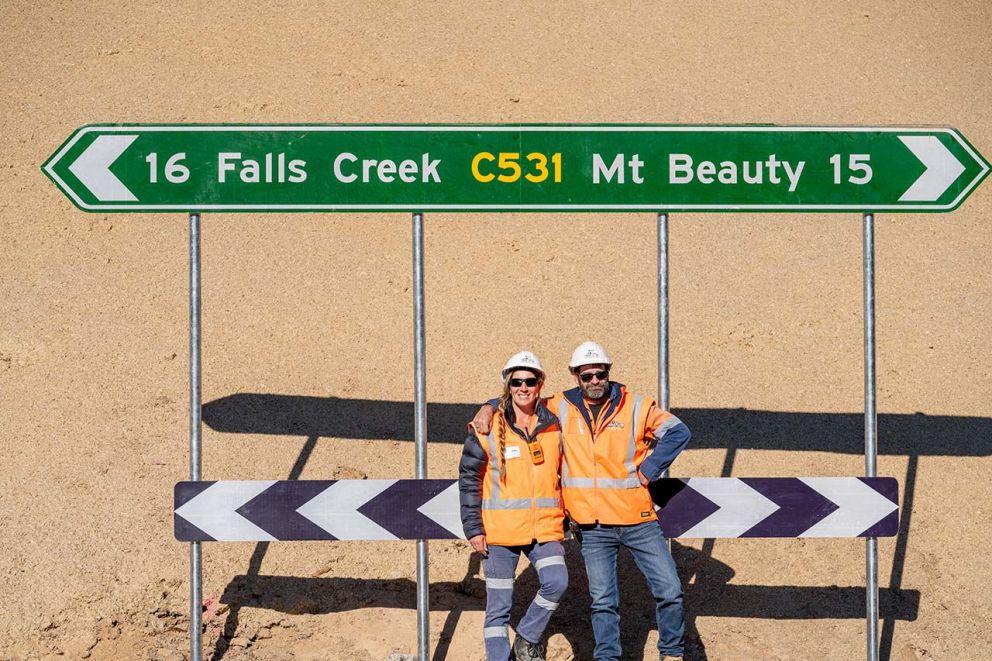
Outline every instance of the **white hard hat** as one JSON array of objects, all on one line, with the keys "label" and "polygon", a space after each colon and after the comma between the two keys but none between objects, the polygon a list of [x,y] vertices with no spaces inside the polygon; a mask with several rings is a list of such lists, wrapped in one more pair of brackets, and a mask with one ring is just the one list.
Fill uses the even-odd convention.
[{"label": "white hard hat", "polygon": [[580,344],[574,351],[568,366],[573,369],[586,365],[599,364],[603,364],[608,367],[613,364],[603,347],[597,343],[591,341],[587,341]]},{"label": "white hard hat", "polygon": [[533,353],[529,351],[521,351],[510,357],[501,371],[501,375],[504,380],[516,369],[528,369],[539,373],[542,378],[546,375],[537,356]]}]

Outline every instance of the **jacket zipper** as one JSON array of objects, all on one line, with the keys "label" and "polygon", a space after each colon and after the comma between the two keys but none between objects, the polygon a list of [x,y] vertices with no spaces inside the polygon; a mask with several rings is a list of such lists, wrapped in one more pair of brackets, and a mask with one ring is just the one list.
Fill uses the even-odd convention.
[{"label": "jacket zipper", "polygon": [[[588,425],[592,441],[592,450],[594,466],[593,483],[593,494],[594,502],[595,522],[599,523],[598,492],[598,469],[599,465],[595,447],[595,441],[597,432],[601,430],[617,416],[624,403],[625,395],[624,395],[607,420],[605,417],[601,425],[596,425],[597,429],[594,430],[592,425]],[[586,418],[579,410],[581,424],[586,424]]]},{"label": "jacket zipper", "polygon": [[[530,467],[531,485],[531,502],[530,506],[531,516],[531,539],[536,541],[537,525],[536,486],[536,468],[530,456],[530,451],[529,444],[533,439],[537,437],[538,427],[536,424],[533,436],[528,431],[518,429],[514,430],[523,433],[523,441],[527,447],[523,448],[521,453],[523,456],[523,449],[527,452],[527,457],[531,459],[529,463]],[[519,438],[521,433],[517,433]]]},{"label": "jacket zipper", "polygon": [[596,455],[595,446],[596,431],[592,425],[587,423],[587,419],[582,410],[577,407],[569,400],[569,404],[577,409],[579,424],[585,425],[590,432],[593,460],[593,501],[594,521],[598,523],[598,460]]}]

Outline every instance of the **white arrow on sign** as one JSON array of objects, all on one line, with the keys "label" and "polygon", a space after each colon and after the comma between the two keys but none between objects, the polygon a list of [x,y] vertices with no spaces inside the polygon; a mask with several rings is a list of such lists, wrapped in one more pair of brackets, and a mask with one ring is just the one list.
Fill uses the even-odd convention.
[{"label": "white arrow on sign", "polygon": [[713,537],[738,537],[777,510],[779,506],[740,480],[724,478],[690,478],[687,485],[718,505],[720,509],[679,536],[708,538]]},{"label": "white arrow on sign", "polygon": [[460,516],[459,493],[457,480],[448,487],[440,493],[425,503],[417,510],[443,527],[458,537],[465,539]]},{"label": "white arrow on sign", "polygon": [[836,504],[839,508],[816,523],[798,537],[856,537],[878,522],[887,515],[898,508],[896,504],[860,480],[853,478],[798,478],[816,491]]},{"label": "white arrow on sign", "polygon": [[299,513],[340,540],[397,540],[397,537],[356,510],[394,484],[397,480],[340,480],[321,492],[296,510]]},{"label": "white arrow on sign", "polygon": [[965,170],[965,166],[934,136],[899,136],[900,141],[927,167],[920,176],[899,199],[900,202],[911,201],[936,201],[957,179]]},{"label": "white arrow on sign", "polygon": [[226,541],[275,541],[275,538],[237,513],[237,509],[254,498],[274,484],[274,481],[218,481],[176,510],[175,513],[215,539]]},{"label": "white arrow on sign", "polygon": [[117,159],[138,137],[137,135],[100,135],[90,144],[68,168],[99,201],[137,201],[137,197],[108,169]]}]

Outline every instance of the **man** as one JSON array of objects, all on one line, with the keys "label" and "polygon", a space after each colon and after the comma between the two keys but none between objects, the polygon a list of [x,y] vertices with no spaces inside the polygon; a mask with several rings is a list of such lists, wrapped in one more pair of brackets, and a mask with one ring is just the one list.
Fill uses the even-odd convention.
[{"label": "man", "polygon": [[[684,649],[684,620],[682,587],[666,540],[661,531],[647,485],[661,476],[687,444],[691,435],[687,427],[669,412],[662,411],[651,399],[628,392],[624,385],[609,380],[612,363],[602,346],[594,342],[584,342],[573,351],[569,366],[577,387],[551,397],[546,406],[558,415],[563,432],[562,493],[565,509],[581,545],[592,602],[592,627],[596,642],[594,657],[599,661],[619,661],[621,654],[617,558],[620,546],[628,548],[647,582],[654,600],[659,637],[658,648],[663,661],[681,661]],[[479,431],[487,434],[493,413],[492,403],[483,406],[473,422]]]}]

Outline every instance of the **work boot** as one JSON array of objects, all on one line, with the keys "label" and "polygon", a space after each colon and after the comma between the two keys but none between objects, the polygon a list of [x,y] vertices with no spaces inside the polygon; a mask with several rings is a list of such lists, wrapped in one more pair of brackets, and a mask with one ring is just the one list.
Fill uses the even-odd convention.
[{"label": "work boot", "polygon": [[682,656],[678,656],[678,657],[666,655],[662,657],[662,661],[683,661],[683,657]]},{"label": "work boot", "polygon": [[545,661],[546,651],[546,645],[539,643],[532,643],[518,635],[515,639],[513,646],[513,650],[514,656],[517,661]]}]

